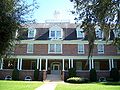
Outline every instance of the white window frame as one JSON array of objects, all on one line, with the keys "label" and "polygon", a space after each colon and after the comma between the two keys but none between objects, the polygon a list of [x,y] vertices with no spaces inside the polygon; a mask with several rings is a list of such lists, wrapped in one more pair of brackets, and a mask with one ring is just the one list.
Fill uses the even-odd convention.
[{"label": "white window frame", "polygon": [[[50,28],[49,31],[49,38],[54,39],[56,40],[64,38],[63,37],[63,29],[57,26],[54,26]],[[56,37],[58,36],[57,33],[59,30],[61,32],[61,36],[60,37]],[[51,33],[53,30],[55,33],[55,37],[52,36]]]},{"label": "white window frame", "polygon": [[[34,28],[28,28],[28,38],[34,38],[36,34],[36,29]],[[32,32],[33,34],[33,35],[29,33]]]},{"label": "white window frame", "polygon": [[62,44],[58,44],[61,46],[60,50],[61,48],[61,52],[57,52],[56,46],[58,45],[56,44],[52,44],[54,45],[54,50],[56,51],[52,52],[50,50],[50,45],[53,45],[51,44],[49,44],[48,47],[48,53],[61,54],[62,54]]},{"label": "white window frame", "polygon": [[[27,44],[27,53],[33,53],[34,44]],[[33,49],[30,49],[31,48]]]},{"label": "white window frame", "polygon": [[[85,53],[84,44],[79,44],[78,45],[78,54],[84,54]],[[80,50],[80,45],[82,46],[82,50]]]},{"label": "white window frame", "polygon": [[104,44],[98,44],[97,46],[98,54],[104,54]]},{"label": "white window frame", "polygon": [[[84,30],[82,28],[78,27],[76,29],[77,34],[77,38],[84,39],[85,35],[84,34]],[[81,32],[81,34],[78,33]],[[81,37],[81,35],[82,35],[82,36]]]}]

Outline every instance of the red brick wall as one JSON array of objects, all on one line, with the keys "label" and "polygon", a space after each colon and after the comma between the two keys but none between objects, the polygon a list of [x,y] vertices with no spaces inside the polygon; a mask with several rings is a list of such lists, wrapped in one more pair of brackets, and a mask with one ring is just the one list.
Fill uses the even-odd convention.
[{"label": "red brick wall", "polygon": [[[46,44],[34,44],[34,53],[31,54],[27,53],[27,45],[23,44],[24,45],[16,45],[15,54],[20,55],[59,55],[57,54],[48,54],[48,45]],[[78,54],[78,45],[76,44],[63,44],[62,47],[62,54],[58,54],[60,55],[67,56],[78,56],[82,55],[83,56],[87,56],[88,54],[89,48],[88,50],[89,47],[86,43],[84,47],[85,47],[85,54]],[[94,45],[93,55],[95,56],[99,56],[97,55],[101,56],[106,55],[106,56],[113,55],[118,55],[117,52],[116,48],[114,46],[110,45],[106,45],[104,48],[104,54],[98,54],[97,45]]]}]

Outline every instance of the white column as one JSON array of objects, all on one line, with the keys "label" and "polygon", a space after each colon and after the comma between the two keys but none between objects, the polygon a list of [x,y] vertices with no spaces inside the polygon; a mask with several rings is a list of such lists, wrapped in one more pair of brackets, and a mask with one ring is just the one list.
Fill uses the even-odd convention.
[{"label": "white column", "polygon": [[22,57],[20,60],[20,70],[22,70]]},{"label": "white column", "polygon": [[112,68],[114,68],[114,60],[112,58],[111,62],[112,64]]},{"label": "white column", "polygon": [[89,59],[89,70],[91,70],[91,59]]},{"label": "white column", "polygon": [[1,66],[0,68],[2,71],[3,67],[3,58],[1,58]]},{"label": "white column", "polygon": [[39,71],[41,71],[41,58],[40,61]]},{"label": "white column", "polygon": [[92,58],[92,70],[94,67],[94,60]]},{"label": "white column", "polygon": [[109,59],[109,70],[111,70],[111,59]]},{"label": "white column", "polygon": [[63,60],[63,72],[64,70],[64,58]]},{"label": "white column", "polygon": [[46,70],[47,72],[48,63],[48,59],[46,59]]},{"label": "white column", "polygon": [[70,68],[70,58],[69,60],[69,70]]},{"label": "white column", "polygon": [[19,71],[19,65],[20,59],[18,57],[17,68]]},{"label": "white column", "polygon": [[73,68],[73,59],[71,59],[71,68]]},{"label": "white column", "polygon": [[39,69],[39,57],[37,60],[37,69]]}]

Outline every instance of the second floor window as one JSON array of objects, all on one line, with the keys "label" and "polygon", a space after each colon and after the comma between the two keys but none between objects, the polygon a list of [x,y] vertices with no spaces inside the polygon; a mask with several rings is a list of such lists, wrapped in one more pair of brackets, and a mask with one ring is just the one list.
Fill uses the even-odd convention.
[{"label": "second floor window", "polygon": [[98,53],[99,54],[104,54],[104,44],[99,44],[97,45]]},{"label": "second floor window", "polygon": [[33,44],[28,44],[27,47],[27,53],[33,53]]},{"label": "second floor window", "polygon": [[34,38],[36,33],[36,29],[33,28],[29,28],[28,31],[28,38]]},{"label": "second floor window", "polygon": [[84,54],[84,45],[82,44],[78,44],[78,54]]},{"label": "second floor window", "polygon": [[49,51],[47,52],[52,53],[62,53],[62,44],[50,44],[48,45],[49,47],[48,46],[49,50],[48,48]]},{"label": "second floor window", "polygon": [[63,34],[63,30],[59,27],[58,26],[54,26],[50,28],[49,31],[49,38],[54,39],[62,39]]}]

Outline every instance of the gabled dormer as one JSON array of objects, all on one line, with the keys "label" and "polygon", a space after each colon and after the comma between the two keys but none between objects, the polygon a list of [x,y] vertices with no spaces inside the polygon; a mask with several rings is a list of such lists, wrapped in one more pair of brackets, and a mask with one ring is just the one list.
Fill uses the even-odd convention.
[{"label": "gabled dormer", "polygon": [[29,28],[28,29],[28,38],[34,38],[36,34],[36,29],[31,27]]},{"label": "gabled dormer", "polygon": [[53,40],[58,40],[63,38],[63,29],[56,25],[57,26],[51,26],[53,27],[49,28],[49,38]]}]

